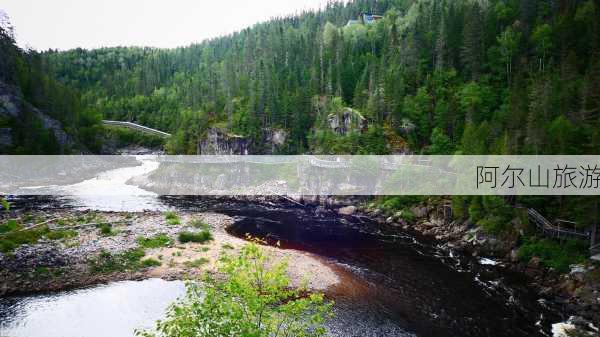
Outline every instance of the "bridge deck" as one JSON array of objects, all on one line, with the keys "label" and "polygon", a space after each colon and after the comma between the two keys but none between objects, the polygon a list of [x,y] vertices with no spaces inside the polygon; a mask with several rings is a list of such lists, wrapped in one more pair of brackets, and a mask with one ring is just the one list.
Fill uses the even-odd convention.
[{"label": "bridge deck", "polygon": [[166,138],[171,137],[171,134],[158,130],[150,128],[145,126],[130,122],[117,121],[107,120],[102,120],[102,123],[106,125],[112,125],[125,127],[143,132],[160,136]]}]

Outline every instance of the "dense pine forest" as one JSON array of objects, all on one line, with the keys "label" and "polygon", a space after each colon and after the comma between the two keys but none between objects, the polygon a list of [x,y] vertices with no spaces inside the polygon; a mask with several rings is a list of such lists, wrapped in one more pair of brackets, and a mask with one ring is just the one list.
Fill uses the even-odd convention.
[{"label": "dense pine forest", "polygon": [[[113,48],[44,53],[44,60],[50,71],[65,84],[82,90],[82,103],[109,118],[134,121],[176,133],[169,147],[172,152],[195,153],[197,143],[208,127],[219,127],[250,138],[259,150],[265,129],[284,129],[290,133],[283,153],[395,153],[403,151],[431,153],[500,154],[572,154],[599,153],[600,51],[599,5],[597,1],[503,1],[358,0],[347,3],[333,2],[321,11],[270,20],[234,34],[171,50],[148,48]],[[328,114],[340,112],[345,106],[353,108],[368,120],[368,130],[338,134],[326,127]],[[361,13],[381,14],[383,18],[371,24],[346,24]]]},{"label": "dense pine forest", "polygon": [[[81,103],[79,94],[76,88],[71,88],[53,78],[48,72],[45,57],[34,50],[24,50],[18,47],[15,41],[14,29],[10,23],[6,14],[0,11],[0,95],[2,99],[0,108],[0,129],[9,130],[12,139],[10,148],[6,151],[0,143],[0,153],[6,152],[18,154],[46,154],[76,152],[81,150],[84,143],[95,144],[100,116],[90,108],[85,108]],[[72,136],[68,143],[60,144],[53,128]],[[60,124],[52,125],[43,117],[47,117]],[[19,106],[13,107],[15,101]]]},{"label": "dense pine forest", "polygon": [[[324,9],[270,20],[230,35],[175,49],[128,47],[45,52],[23,51],[15,47],[10,31],[3,32],[2,80],[19,85],[32,104],[48,111],[78,133],[92,151],[101,147],[97,123],[100,117],[135,122],[175,134],[166,145],[169,152],[195,154],[209,129],[219,129],[224,134],[247,137],[254,153],[269,153],[268,134],[276,129],[286,134],[284,146],[277,147],[275,153],[364,154],[416,153],[439,154],[598,154],[600,145],[600,0],[547,1],[531,0],[450,1],[440,0],[358,0],[345,3],[332,1]],[[594,220],[589,216],[598,212],[595,198],[519,198],[552,215],[564,214],[584,224]],[[463,213],[494,213],[499,204],[478,198],[466,201],[457,197],[456,209],[466,208]],[[380,20],[356,20],[364,14],[382,15]],[[341,128],[346,115],[353,122]]]}]

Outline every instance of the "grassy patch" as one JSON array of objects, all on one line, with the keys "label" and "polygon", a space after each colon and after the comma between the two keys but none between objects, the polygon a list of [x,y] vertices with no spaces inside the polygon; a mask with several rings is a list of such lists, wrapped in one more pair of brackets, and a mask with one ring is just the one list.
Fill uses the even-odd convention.
[{"label": "grassy patch", "polygon": [[205,230],[209,230],[209,225],[201,220],[197,219],[191,219],[187,224],[188,226],[196,228]]},{"label": "grassy patch", "polygon": [[182,243],[194,242],[197,243],[203,243],[209,241],[213,239],[212,234],[207,230],[202,230],[204,231],[196,232],[197,233],[191,232],[183,232],[179,233],[178,238],[178,240]]},{"label": "grassy patch", "polygon": [[53,230],[55,231],[51,231],[46,234],[46,237],[51,240],[57,240],[76,237],[78,234],[78,232],[74,230]]},{"label": "grassy patch", "polygon": [[117,231],[114,230],[112,225],[107,223],[103,223],[97,226],[100,230],[100,234],[103,236],[113,236],[117,234]]},{"label": "grassy patch", "polygon": [[167,234],[161,233],[149,238],[139,237],[138,236],[137,241],[140,246],[144,248],[157,248],[166,247],[172,244],[172,240],[170,238]]},{"label": "grassy patch", "polygon": [[0,224],[0,234],[7,233],[21,228],[16,219],[8,219],[6,223],[2,224]]},{"label": "grassy patch", "polygon": [[14,228],[13,230],[2,234],[0,238],[0,252],[6,253],[11,252],[20,246],[26,244],[36,244],[41,238],[45,237],[51,240],[58,240],[66,238],[71,238],[77,235],[77,231],[67,230],[59,230],[51,231],[47,226],[43,226],[32,229],[22,230],[20,223],[16,225],[12,224],[7,227]]},{"label": "grassy patch", "polygon": [[231,245],[232,244],[226,243],[222,245],[222,248],[225,249],[231,250],[235,248]]},{"label": "grassy patch", "polygon": [[129,250],[119,254],[112,254],[106,251],[101,252],[99,255],[89,261],[90,270],[94,273],[106,273],[137,270],[143,267],[141,260],[145,255],[144,249],[139,248]]},{"label": "grassy patch", "polygon": [[175,212],[171,211],[167,211],[164,215],[167,223],[169,225],[177,225],[181,224],[181,220],[177,214]]},{"label": "grassy patch", "polygon": [[157,260],[152,258],[148,258],[141,261],[141,266],[144,268],[148,268],[160,266],[162,264],[161,262]]},{"label": "grassy patch", "polygon": [[521,261],[527,262],[534,257],[538,257],[544,266],[553,268],[561,273],[565,273],[570,270],[569,265],[574,264],[581,263],[586,261],[587,248],[584,242],[573,240],[568,240],[562,243],[549,239],[539,239],[535,237],[529,237],[524,240],[523,244],[519,249],[518,256]]},{"label": "grassy patch", "polygon": [[59,268],[54,268],[42,266],[34,269],[29,276],[34,279],[47,279],[59,277],[63,274],[63,269]]},{"label": "grassy patch", "polygon": [[184,262],[184,265],[189,268],[197,268],[209,262],[209,260],[208,259],[203,257],[203,258],[196,259],[191,261],[188,261]]}]

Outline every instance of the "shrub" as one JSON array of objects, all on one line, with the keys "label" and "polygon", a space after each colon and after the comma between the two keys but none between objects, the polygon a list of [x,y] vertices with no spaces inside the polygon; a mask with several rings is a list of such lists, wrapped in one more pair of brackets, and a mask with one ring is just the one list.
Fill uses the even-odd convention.
[{"label": "shrub", "polygon": [[8,253],[13,251],[17,248],[17,244],[9,240],[5,239],[0,239],[0,252],[4,253]]},{"label": "shrub", "polygon": [[188,261],[184,262],[184,265],[189,268],[197,268],[209,262],[209,260],[203,257],[192,261]]},{"label": "shrub", "polygon": [[476,196],[478,197],[473,197],[468,208],[468,212],[469,218],[473,223],[477,223],[480,220],[485,216],[484,211],[484,209],[481,203],[481,197]]},{"label": "shrub", "polygon": [[144,248],[157,248],[166,247],[170,245],[171,245],[172,241],[170,237],[166,234],[162,233],[149,238],[139,237],[138,236],[137,241],[140,246]]},{"label": "shrub", "polygon": [[182,243],[192,242],[199,243],[203,243],[209,241],[213,239],[212,235],[209,231],[205,230],[196,233],[192,232],[187,232],[187,231],[179,233],[178,238],[178,240]]},{"label": "shrub", "polygon": [[405,208],[401,210],[398,215],[403,219],[407,221],[408,222],[414,222],[416,218],[415,214],[409,209],[407,208]]},{"label": "shrub", "polygon": [[200,229],[207,230],[209,229],[209,225],[201,220],[197,219],[193,219],[188,222],[188,226],[189,226]]},{"label": "shrub", "polygon": [[388,213],[393,213],[399,210],[401,210],[417,204],[422,201],[423,201],[423,197],[419,196],[395,196],[391,197],[383,197],[382,199],[378,200],[377,205]]},{"label": "shrub", "polygon": [[538,257],[544,266],[553,268],[562,273],[568,272],[571,264],[581,263],[586,261],[587,248],[583,242],[576,240],[570,240],[560,243],[547,238],[540,239],[533,237],[529,237],[524,239],[523,245],[519,249],[518,256],[521,261],[528,262],[533,256]]},{"label": "shrub", "polygon": [[505,218],[498,216],[489,216],[481,220],[477,223],[488,233],[493,234],[499,234],[503,232],[507,229],[507,225],[508,223]]},{"label": "shrub", "polygon": [[155,331],[136,331],[136,336],[149,337],[208,336],[245,336],[264,337],[282,335],[301,337],[320,337],[326,334],[324,323],[332,314],[332,303],[325,302],[323,295],[316,293],[306,294],[305,289],[292,288],[285,263],[272,263],[269,258],[257,244],[247,244],[237,256],[223,258],[220,262],[219,270],[223,277],[212,278],[208,273],[202,283],[188,282],[186,296],[170,306],[165,319],[157,321]]},{"label": "shrub", "polygon": [[461,220],[466,218],[468,214],[468,209],[466,203],[466,197],[462,196],[453,196],[452,199],[452,212],[454,219],[459,219]]},{"label": "shrub", "polygon": [[179,217],[176,213],[172,211],[167,211],[169,212],[165,212],[165,218],[168,225],[178,225],[182,222],[181,221]]},{"label": "shrub", "polygon": [[145,254],[144,250],[140,248],[129,250],[119,254],[112,254],[103,250],[98,256],[89,260],[90,270],[94,273],[105,273],[118,272],[132,270],[136,270],[142,267],[140,260]]},{"label": "shrub", "polygon": [[53,240],[58,240],[66,238],[72,238],[78,235],[78,232],[74,230],[53,230],[55,231],[51,231],[45,235],[47,238]]},{"label": "shrub", "polygon": [[21,228],[16,219],[8,219],[6,223],[0,225],[0,234],[10,232]]},{"label": "shrub", "polygon": [[0,242],[0,249],[3,253],[7,253],[12,251],[21,245],[26,244],[34,244],[38,242],[40,238],[46,235],[50,232],[47,226],[42,226],[42,227],[26,230],[22,230],[9,232],[2,235]]},{"label": "shrub", "polygon": [[113,228],[111,224],[103,223],[99,225],[101,235],[106,236],[112,236],[116,234],[115,230],[114,232],[113,229]]},{"label": "shrub", "polygon": [[161,262],[157,260],[152,258],[148,258],[141,261],[141,266],[144,268],[148,268],[160,266],[162,264]]},{"label": "shrub", "polygon": [[10,202],[9,202],[4,198],[0,198],[0,204],[1,204],[3,209],[7,212],[10,211]]}]

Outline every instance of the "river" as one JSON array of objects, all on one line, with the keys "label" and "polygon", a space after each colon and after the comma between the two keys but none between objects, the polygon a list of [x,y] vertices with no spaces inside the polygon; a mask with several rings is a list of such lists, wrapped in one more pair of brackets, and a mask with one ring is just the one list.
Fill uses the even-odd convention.
[{"label": "river", "polygon": [[[301,207],[292,203],[265,204],[200,197],[161,197],[125,184],[128,177],[153,169],[151,162],[135,168],[111,170],[96,178],[68,187],[81,192],[67,198],[22,198],[13,200],[16,207],[37,209],[73,207],[103,210],[131,211],[175,209],[220,212],[234,217],[235,221],[228,233],[242,238],[248,233],[265,238],[272,242],[280,241],[283,249],[296,249],[315,253],[336,271],[343,281],[325,294],[335,301],[335,318],[327,324],[331,336],[542,336],[550,334],[550,325],[561,320],[556,309],[550,307],[525,286],[523,276],[501,270],[493,260],[468,257],[440,247],[433,242],[409,234],[382,230],[372,219],[356,216],[340,216],[335,211],[316,207]],[[54,337],[109,336],[121,337],[132,336],[134,328],[143,328],[159,317],[168,304],[184,292],[181,282],[147,280],[135,282],[120,282],[74,291],[0,299],[0,336]],[[94,196],[88,192],[97,190],[107,192]]]}]

